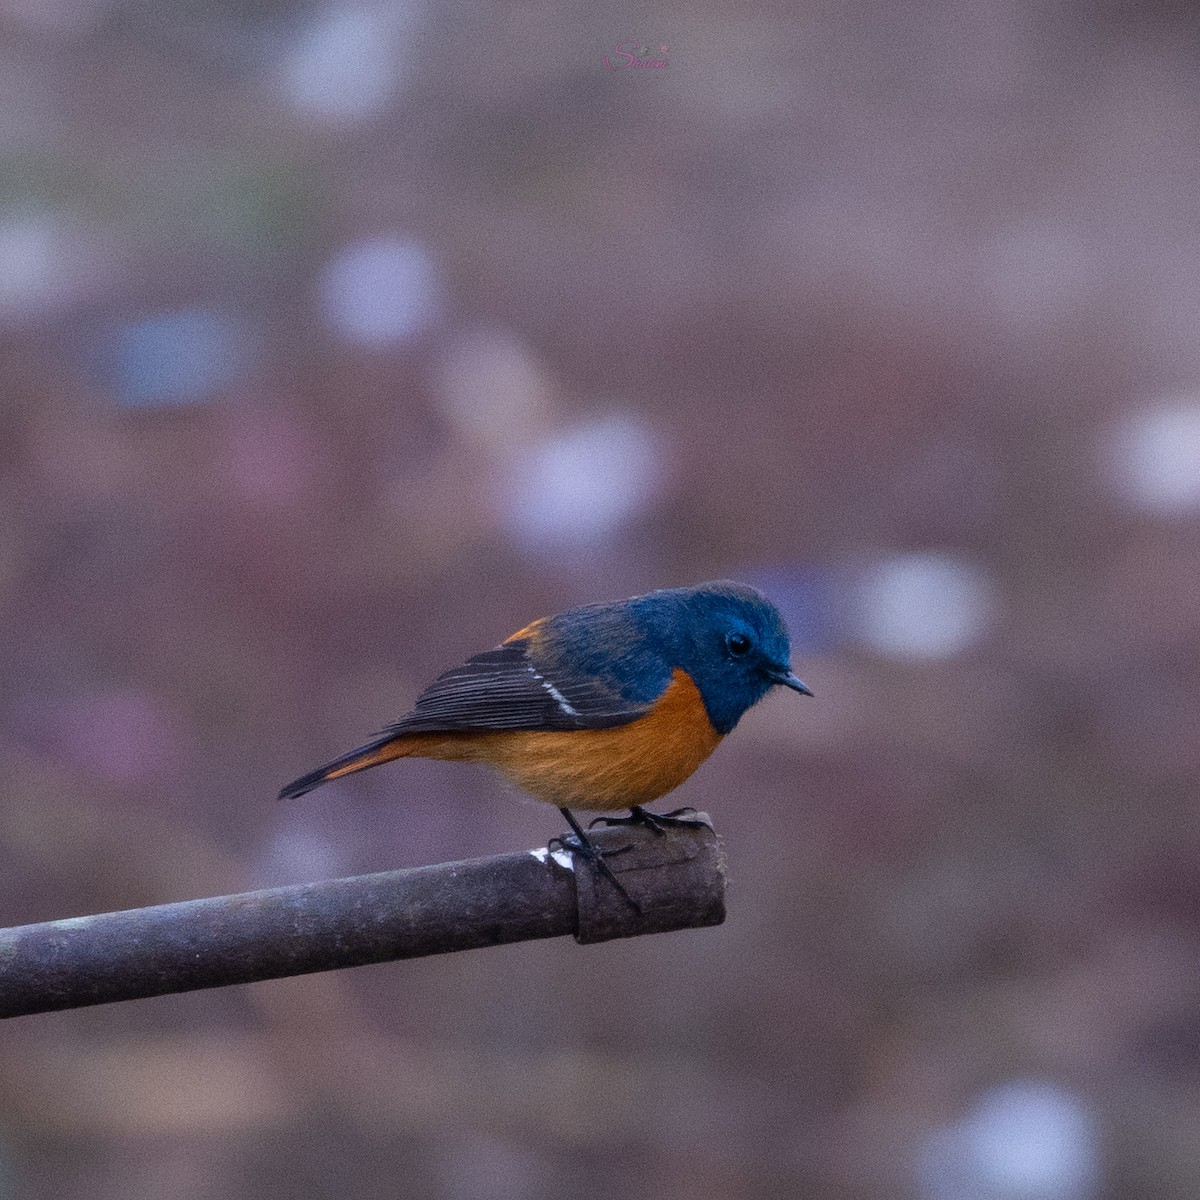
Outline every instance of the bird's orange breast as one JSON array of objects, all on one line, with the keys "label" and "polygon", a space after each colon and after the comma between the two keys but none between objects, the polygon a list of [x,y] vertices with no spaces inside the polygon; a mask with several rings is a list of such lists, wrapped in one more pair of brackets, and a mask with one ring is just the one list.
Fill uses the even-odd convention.
[{"label": "bird's orange breast", "polygon": [[607,729],[548,731],[543,730],[415,735],[401,739],[403,755],[490,763],[523,790],[537,798],[561,806],[607,811],[651,803],[686,780],[719,744],[722,736],[713,728],[696,685],[686,673],[677,669],[671,682],[649,713],[623,726]]}]

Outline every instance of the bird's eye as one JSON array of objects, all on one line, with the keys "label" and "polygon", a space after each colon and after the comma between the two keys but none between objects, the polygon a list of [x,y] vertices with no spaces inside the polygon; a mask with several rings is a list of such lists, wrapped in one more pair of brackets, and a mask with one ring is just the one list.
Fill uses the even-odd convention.
[{"label": "bird's eye", "polygon": [[749,651],[751,644],[749,637],[743,633],[737,632],[727,634],[726,641],[727,647],[731,654],[739,657],[744,655]]}]

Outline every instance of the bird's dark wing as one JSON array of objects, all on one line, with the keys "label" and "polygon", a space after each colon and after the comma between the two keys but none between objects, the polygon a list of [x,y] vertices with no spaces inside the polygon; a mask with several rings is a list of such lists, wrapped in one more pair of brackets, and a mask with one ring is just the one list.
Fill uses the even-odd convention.
[{"label": "bird's dark wing", "polygon": [[528,652],[527,640],[511,640],[495,649],[474,656],[438,677],[418,698],[411,712],[381,733],[391,736],[423,732],[592,729],[619,726],[646,714],[652,705],[624,699],[616,686],[605,679],[536,665]]}]

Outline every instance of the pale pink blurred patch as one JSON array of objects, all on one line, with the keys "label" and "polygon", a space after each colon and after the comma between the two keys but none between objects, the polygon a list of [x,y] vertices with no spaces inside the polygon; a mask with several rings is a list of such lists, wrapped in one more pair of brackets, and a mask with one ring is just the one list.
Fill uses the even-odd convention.
[{"label": "pale pink blurred patch", "polygon": [[286,505],[298,500],[313,477],[318,458],[317,450],[310,432],[294,414],[282,408],[257,407],[233,409],[226,429],[223,449],[225,474],[235,490],[249,500],[274,505]]},{"label": "pale pink blurred patch", "polygon": [[63,756],[112,783],[124,785],[156,781],[169,774],[180,759],[181,740],[178,722],[148,693],[132,690],[115,690],[108,692],[79,694],[63,700],[49,715],[48,725],[56,735],[57,747]]}]

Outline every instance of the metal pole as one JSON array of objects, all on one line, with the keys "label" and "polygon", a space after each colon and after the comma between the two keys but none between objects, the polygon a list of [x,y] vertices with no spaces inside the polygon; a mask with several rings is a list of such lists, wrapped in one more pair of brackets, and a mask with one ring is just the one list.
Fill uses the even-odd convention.
[{"label": "metal pole", "polygon": [[583,943],[721,923],[724,918],[724,864],[715,832],[705,828],[672,828],[660,835],[640,827],[596,831],[593,836],[640,912],[588,861],[561,851],[540,850],[61,920],[0,930],[0,1017],[9,1017],[568,934]]}]

